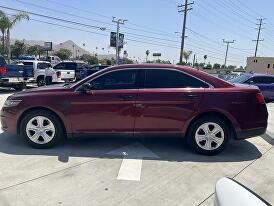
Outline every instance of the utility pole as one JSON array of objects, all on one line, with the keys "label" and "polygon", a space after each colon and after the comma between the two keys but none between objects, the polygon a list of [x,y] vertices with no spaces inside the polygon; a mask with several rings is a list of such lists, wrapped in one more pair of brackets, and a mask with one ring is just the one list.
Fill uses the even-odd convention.
[{"label": "utility pole", "polygon": [[120,24],[124,25],[123,24],[128,20],[124,20],[120,19],[116,20],[116,16],[115,18],[114,16],[112,22],[117,24],[116,40],[116,64],[119,64],[119,45],[120,47],[119,42],[119,36]]},{"label": "utility pole", "polygon": [[264,41],[264,39],[260,39],[261,28],[262,29],[263,29],[262,26],[262,21],[265,19],[260,18],[262,19],[257,19],[259,22],[259,24],[255,24],[259,26],[258,30],[257,39],[256,40],[252,40],[252,41],[256,41],[255,56],[254,54],[255,58],[257,56],[257,52],[258,46],[259,41]]},{"label": "utility pole", "polygon": [[226,67],[227,58],[229,45],[230,44],[235,42],[235,40],[231,41],[225,41],[225,39],[223,39],[223,43],[226,43],[227,44],[225,57],[224,66]]},{"label": "utility pole", "polygon": [[185,4],[178,5],[178,9],[179,9],[178,11],[179,13],[184,12],[183,26],[182,30],[182,34],[181,39],[182,37],[181,43],[180,60],[180,64],[182,64],[183,60],[184,43],[185,39],[185,35],[186,23],[187,13],[188,11],[193,9],[194,8],[189,8],[187,7],[191,5],[195,3],[194,2],[188,3],[188,0],[185,0]]},{"label": "utility pole", "polygon": [[192,67],[195,68],[195,65],[196,55],[195,53],[193,59],[193,63]]}]

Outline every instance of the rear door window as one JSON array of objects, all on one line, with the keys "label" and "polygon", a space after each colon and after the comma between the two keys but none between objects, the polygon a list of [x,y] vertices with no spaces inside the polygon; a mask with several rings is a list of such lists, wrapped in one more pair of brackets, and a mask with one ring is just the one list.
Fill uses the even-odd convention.
[{"label": "rear door window", "polygon": [[145,88],[207,88],[210,86],[204,82],[184,73],[183,73],[179,71],[166,69],[150,69],[146,70],[145,84]]},{"label": "rear door window", "polygon": [[38,63],[37,65],[37,69],[41,69],[42,70],[47,68],[51,65],[48,63]]},{"label": "rear door window", "polygon": [[262,76],[257,76],[259,77],[253,77],[252,81],[255,83],[260,84],[270,84],[274,83],[274,78],[272,77],[264,76],[266,77]]}]

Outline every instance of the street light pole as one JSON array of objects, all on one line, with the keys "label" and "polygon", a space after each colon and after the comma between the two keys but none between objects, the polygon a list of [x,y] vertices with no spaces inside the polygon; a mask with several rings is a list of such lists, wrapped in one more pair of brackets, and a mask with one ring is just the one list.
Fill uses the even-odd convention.
[{"label": "street light pole", "polygon": [[114,16],[112,22],[117,24],[116,40],[116,64],[119,64],[119,45],[120,47],[119,42],[119,36],[120,24],[124,25],[123,24],[128,20],[124,20],[120,19],[116,20],[116,16],[115,18]]}]

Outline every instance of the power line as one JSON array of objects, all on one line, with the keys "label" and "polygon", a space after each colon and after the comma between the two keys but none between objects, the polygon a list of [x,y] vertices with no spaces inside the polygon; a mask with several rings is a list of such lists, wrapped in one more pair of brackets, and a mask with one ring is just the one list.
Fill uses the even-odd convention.
[{"label": "power line", "polygon": [[0,5],[0,8],[3,8],[9,10],[20,12],[24,12],[28,14],[31,14],[32,15],[41,17],[54,20],[61,21],[67,23],[83,26],[95,29],[98,29],[103,31],[107,29],[105,27],[101,27],[87,24],[84,24],[79,22],[63,19],[57,17],[47,16],[49,15],[38,14],[36,13],[23,10],[21,10],[17,9],[4,6]]}]

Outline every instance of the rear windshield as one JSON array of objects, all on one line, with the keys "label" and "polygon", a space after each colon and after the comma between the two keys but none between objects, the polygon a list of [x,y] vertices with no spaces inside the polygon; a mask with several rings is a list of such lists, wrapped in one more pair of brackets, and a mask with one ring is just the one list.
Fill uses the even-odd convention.
[{"label": "rear windshield", "polygon": [[233,79],[229,80],[227,80],[231,83],[243,83],[251,77],[248,75],[243,75],[245,74],[241,75]]}]

